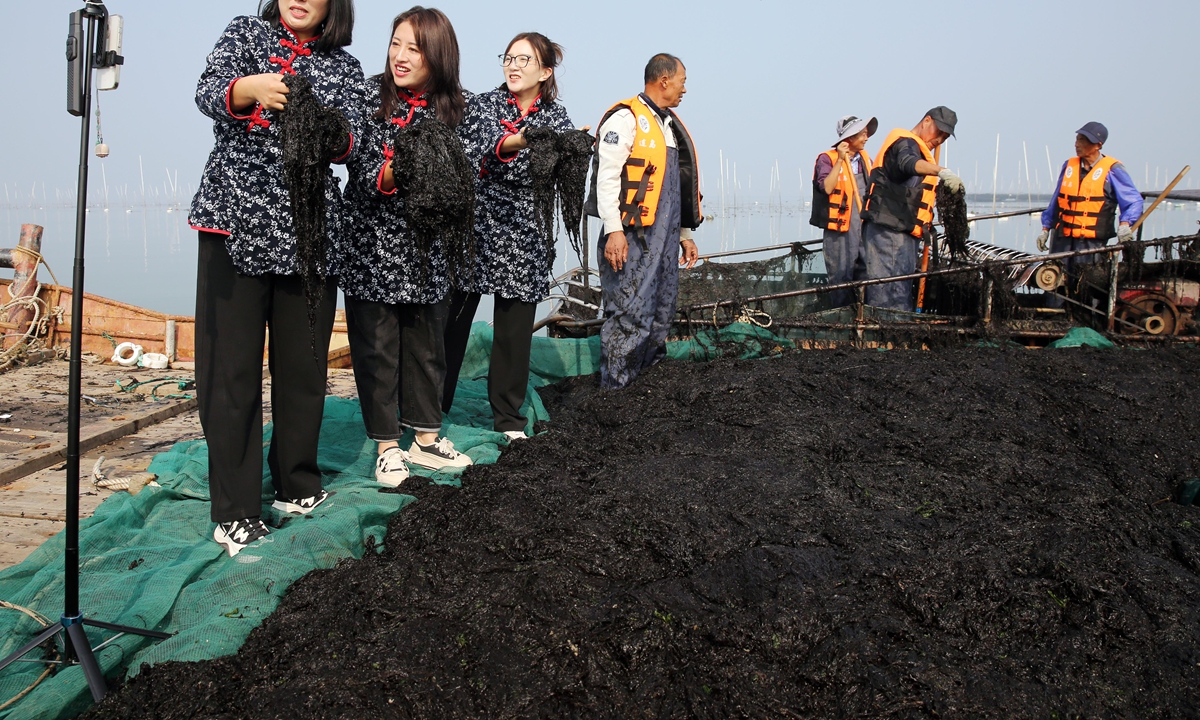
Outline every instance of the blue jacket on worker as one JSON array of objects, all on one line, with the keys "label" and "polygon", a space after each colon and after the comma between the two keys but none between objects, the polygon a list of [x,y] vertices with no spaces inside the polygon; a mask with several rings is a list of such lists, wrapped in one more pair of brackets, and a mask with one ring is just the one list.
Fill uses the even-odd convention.
[{"label": "blue jacket on worker", "polygon": [[588,213],[601,219],[604,226],[598,246],[604,321],[601,331],[600,383],[603,388],[620,389],[631,383],[642,371],[666,357],[666,340],[677,311],[679,264],[694,265],[699,255],[690,233],[702,222],[695,144],[671,108],[677,106],[685,91],[686,72],[680,60],[662,53],[652,58],[646,69],[646,92],[614,105],[599,124],[591,190],[587,206]]},{"label": "blue jacket on worker", "polygon": [[[1037,240],[1039,250],[1053,253],[1072,252],[1101,248],[1114,237],[1123,242],[1133,239],[1132,225],[1138,221],[1143,211],[1143,199],[1123,165],[1114,158],[1103,155],[1101,151],[1108,137],[1107,127],[1097,122],[1089,122],[1077,131],[1075,144],[1076,156],[1066,161],[1060,173],[1053,198],[1042,215],[1042,231]],[[1083,267],[1102,259],[1101,254],[1066,258],[1064,263],[1070,288],[1076,286]],[[1061,307],[1064,301],[1054,293],[1047,297],[1048,307]]]}]

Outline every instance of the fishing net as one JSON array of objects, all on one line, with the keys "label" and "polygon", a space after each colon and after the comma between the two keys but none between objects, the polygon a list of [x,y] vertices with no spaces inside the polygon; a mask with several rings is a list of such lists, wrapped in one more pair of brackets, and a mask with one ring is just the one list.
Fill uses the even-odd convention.
[{"label": "fishing net", "polygon": [[535,222],[543,237],[551,265],[556,258],[554,229],[556,206],[572,247],[578,256],[582,257],[581,230],[587,175],[592,157],[594,140],[590,134],[575,130],[560,133],[549,128],[535,127],[523,131],[530,150],[530,173],[533,185]]},{"label": "fishing net", "polygon": [[944,240],[952,258],[957,259],[966,257],[967,249],[966,242],[970,236],[969,218],[967,208],[965,189],[960,187],[958,191],[951,191],[945,183],[938,183],[936,190],[936,204],[939,218],[943,225]]},{"label": "fishing net", "polygon": [[297,246],[296,253],[296,269],[302,280],[314,352],[316,348],[315,330],[318,307],[327,275],[326,255],[328,243],[326,220],[326,186],[331,158],[344,149],[351,130],[348,122],[340,111],[322,106],[314,95],[310,82],[302,75],[287,75],[283,81],[290,90],[289,101],[279,120],[279,130],[283,153],[284,182],[288,187]]},{"label": "fishing net", "polygon": [[[754,301],[747,298],[795,291],[818,286],[817,275],[808,272],[816,256],[797,242],[786,255],[756,261],[729,263],[707,261],[691,269],[680,271],[678,303],[686,327],[681,328],[682,334],[691,335],[705,325],[722,327],[738,320],[759,326],[770,326],[776,317],[796,318],[822,308],[827,302],[822,294]],[[731,305],[714,308],[694,308],[694,305],[733,300]]]},{"label": "fishing net", "polygon": [[[454,130],[439,119],[431,118],[401,127],[395,134],[393,168],[396,184],[404,196],[406,225],[420,254],[426,258],[441,250],[445,252],[451,282],[470,279],[473,275],[476,253],[473,228],[475,201],[474,181],[475,173]],[[423,263],[420,271],[428,272]]]}]

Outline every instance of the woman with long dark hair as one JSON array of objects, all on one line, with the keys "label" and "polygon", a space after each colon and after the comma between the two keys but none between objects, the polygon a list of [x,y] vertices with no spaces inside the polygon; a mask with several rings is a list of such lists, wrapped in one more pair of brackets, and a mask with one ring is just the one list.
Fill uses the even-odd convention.
[{"label": "woman with long dark hair", "polygon": [[549,294],[551,260],[546,237],[536,218],[529,148],[524,132],[530,128],[549,128],[559,133],[574,129],[566,110],[559,101],[555,70],[562,60],[562,48],[538,32],[524,32],[513,38],[499,58],[506,83],[491,91],[473,96],[468,103],[467,118],[461,131],[470,158],[479,164],[475,226],[479,264],[470,288],[455,292],[445,338],[449,369],[443,395],[443,410],[451,404],[475,312],[482,294],[493,294],[495,300],[493,341],[488,379],[488,389],[495,430],[515,439],[525,438],[526,419],[520,412],[527,393],[532,334],[537,304]]},{"label": "woman with long dark hair", "polygon": [[[324,248],[336,246],[342,205],[337,179],[326,169],[324,178],[325,234],[313,249],[298,240],[287,183],[280,126],[289,103],[288,75],[306,78],[317,103],[341,112],[341,122],[356,126],[363,78],[360,63],[343,49],[351,42],[354,17],[352,0],[272,0],[260,4],[258,16],[235,17],[209,56],[196,93],[197,106],[214,121],[215,142],[189,216],[190,226],[199,231],[196,354],[200,417],[208,445],[211,518],[217,525],[213,536],[232,556],[270,533],[261,516],[262,470],[262,367],[264,340],[269,337],[273,430],[268,457],[278,511],[307,515],[328,498],[316,456],[326,391],[326,356],[336,305],[337,253]],[[335,137],[314,152],[330,162],[344,162],[358,151],[352,132]],[[315,277],[301,278],[301,258],[307,254],[314,262]],[[305,280],[313,283],[306,298]],[[318,204],[322,179],[317,178]]]},{"label": "woman with long dark hair", "polygon": [[[378,456],[375,473],[378,482],[395,487],[409,477],[408,461],[431,469],[468,466],[472,462],[439,433],[442,425],[441,393],[445,375],[443,335],[448,309],[447,297],[453,260],[444,242],[423,240],[407,206],[422,189],[407,187],[409,178],[399,177],[396,167],[411,166],[410,159],[396,154],[415,149],[397,147],[399,140],[423,123],[441,122],[453,129],[461,122],[466,104],[459,79],[459,48],[452,24],[441,11],[417,6],[395,17],[385,72],[369,79],[362,112],[365,116],[363,149],[351,163],[346,198],[352,225],[341,282],[345,294],[351,355],[367,435],[377,443]],[[413,428],[417,437],[407,453],[399,448],[403,428]],[[453,172],[442,163],[435,163],[430,172]],[[456,153],[463,154],[455,137]]]}]

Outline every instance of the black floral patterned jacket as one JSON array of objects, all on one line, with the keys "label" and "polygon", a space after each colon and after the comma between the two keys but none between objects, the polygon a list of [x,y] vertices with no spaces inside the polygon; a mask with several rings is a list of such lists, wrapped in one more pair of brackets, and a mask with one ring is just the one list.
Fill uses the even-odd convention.
[{"label": "black floral patterned jacket", "polygon": [[347,227],[340,284],[347,295],[359,300],[396,304],[434,304],[445,298],[449,290],[447,258],[436,248],[426,254],[411,241],[407,227],[403,194],[395,189],[385,193],[381,184],[385,165],[392,157],[392,142],[399,127],[436,117],[434,106],[422,96],[414,97],[402,92],[392,119],[380,119],[373,116],[380,106],[380,77],[367,79],[360,116],[364,118],[359,148],[348,165],[349,177],[345,193]]},{"label": "black floral patterned jacket", "polygon": [[536,227],[528,149],[503,157],[499,152],[499,145],[507,137],[526,127],[549,127],[560,132],[574,129],[569,116],[561,103],[543,103],[540,97],[524,115],[512,94],[503,87],[471,97],[460,132],[469,158],[481,168],[476,185],[476,237],[478,264],[471,286],[463,289],[536,304],[548,296],[551,267],[544,240]]},{"label": "black floral patterned jacket", "polygon": [[[246,115],[234,111],[231,106],[232,87],[240,77],[271,72],[304,74],[321,104],[339,109],[349,119],[354,132],[347,155],[334,162],[350,161],[359,152],[359,112],[362,107],[363,75],[359,61],[341,48],[324,53],[313,49],[315,38],[302,44],[282,21],[278,26],[257,17],[241,16],[232,21],[209,56],[197,88],[196,102],[200,110],[214,121],[215,141],[188,219],[192,228],[227,235],[227,247],[238,271],[244,275],[296,274],[295,254],[296,246],[288,190],[282,179],[282,153],[275,113],[256,106]],[[335,276],[341,269],[337,250],[343,230],[343,202],[338,180],[330,170],[326,186],[327,224],[330,240],[328,272]]]}]

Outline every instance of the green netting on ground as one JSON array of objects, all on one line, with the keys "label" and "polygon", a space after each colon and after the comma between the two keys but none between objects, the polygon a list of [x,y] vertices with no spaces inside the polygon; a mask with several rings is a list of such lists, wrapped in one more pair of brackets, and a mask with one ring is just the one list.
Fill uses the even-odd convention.
[{"label": "green netting on ground", "polygon": [[[127,635],[96,654],[107,677],[136,674],[143,663],[207,660],[236,652],[252,630],[274,610],[291,584],[306,574],[382,546],[388,520],[412,501],[413,497],[382,489],[372,479],[376,448],[366,435],[357,401],[328,398],[320,442],[319,464],[335,497],[309,516],[292,519],[271,509],[272,489],[264,466],[264,519],[276,529],[262,547],[247,549],[231,560],[212,539],[207,478],[207,447],[202,441],[182,443],[155,458],[150,470],[158,475],[161,487],[148,487],[135,496],[118,492],[102,502],[93,517],[80,522],[81,608],[89,618],[175,634],[161,643]],[[477,463],[494,463],[508,439],[490,430],[492,418],[485,385],[493,332],[486,323],[475,324],[454,405],[445,422],[444,433]],[[19,565],[0,572],[0,599],[57,620],[62,613],[64,537],[60,532]],[[70,717],[92,702],[81,670],[69,668],[47,679],[19,702],[0,713],[0,720]],[[758,327],[738,325],[669,346],[670,358],[702,360],[731,354],[747,357],[776,354],[791,344]],[[599,369],[599,339],[565,340],[534,338],[530,387],[539,387],[570,376],[590,374]],[[36,635],[42,626],[22,613],[0,609],[0,658],[8,655]],[[18,664],[0,673],[0,703],[10,699],[35,682],[44,666]],[[549,418],[536,392],[530,392],[524,410],[531,423]],[[458,476],[448,473],[418,473],[433,482],[457,484]],[[112,635],[89,627],[93,646]]]},{"label": "green netting on ground", "polygon": [[1115,344],[1093,329],[1084,327],[1078,327],[1072,329],[1062,338],[1049,344],[1048,348],[1058,349],[1065,348],[1075,348],[1085,346],[1108,349],[1114,348]]}]

